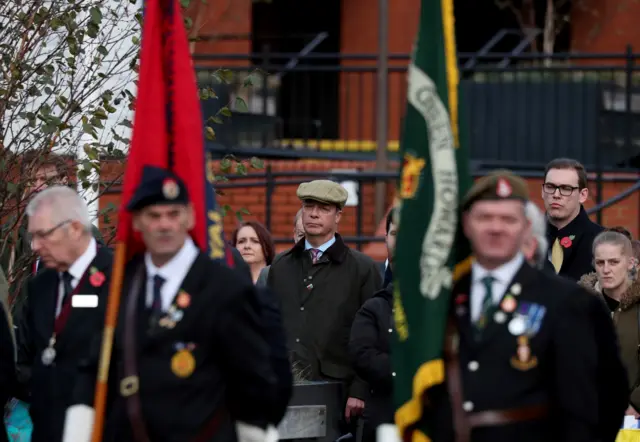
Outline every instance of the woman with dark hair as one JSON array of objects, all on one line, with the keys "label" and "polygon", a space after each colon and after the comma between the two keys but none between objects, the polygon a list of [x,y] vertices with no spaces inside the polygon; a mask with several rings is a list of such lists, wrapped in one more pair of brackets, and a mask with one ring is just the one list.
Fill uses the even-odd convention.
[{"label": "woman with dark hair", "polygon": [[232,239],[232,245],[238,249],[244,260],[249,266],[251,270],[252,278],[254,285],[257,281],[261,270],[265,267],[271,264],[275,256],[275,245],[270,233],[262,224],[256,221],[247,221],[243,223],[234,231]]}]

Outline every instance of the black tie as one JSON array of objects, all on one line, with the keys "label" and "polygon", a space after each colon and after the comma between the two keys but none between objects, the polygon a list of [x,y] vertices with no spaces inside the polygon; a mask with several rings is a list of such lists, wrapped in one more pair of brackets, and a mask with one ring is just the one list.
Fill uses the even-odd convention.
[{"label": "black tie", "polygon": [[67,301],[73,290],[72,285],[73,276],[67,271],[63,271],[62,274],[63,289],[63,293],[62,306]]},{"label": "black tie", "polygon": [[164,283],[165,283],[165,279],[159,275],[155,275],[153,279],[154,284],[153,285],[153,293],[152,314],[155,316],[159,316],[162,311],[162,306],[161,289]]}]

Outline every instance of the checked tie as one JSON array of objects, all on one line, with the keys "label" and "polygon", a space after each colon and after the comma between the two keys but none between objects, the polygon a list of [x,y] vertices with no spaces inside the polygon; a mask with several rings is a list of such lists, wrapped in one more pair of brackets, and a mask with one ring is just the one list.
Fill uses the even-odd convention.
[{"label": "checked tie", "polygon": [[479,331],[483,330],[486,326],[489,320],[491,314],[494,307],[492,287],[493,282],[496,280],[492,275],[488,275],[481,279],[481,281],[485,289],[485,295],[483,299],[482,306],[481,314],[478,320],[475,325]]}]

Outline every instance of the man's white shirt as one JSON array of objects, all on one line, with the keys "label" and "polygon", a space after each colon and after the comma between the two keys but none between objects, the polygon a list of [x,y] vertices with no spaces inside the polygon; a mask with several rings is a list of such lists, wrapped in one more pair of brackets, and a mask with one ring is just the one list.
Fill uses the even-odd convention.
[{"label": "man's white shirt", "polygon": [[470,298],[471,319],[473,323],[479,320],[482,311],[482,307],[486,291],[485,286],[481,279],[489,275],[493,276],[492,293],[493,303],[498,304],[508,288],[508,284],[512,281],[514,277],[524,262],[524,257],[522,253],[518,253],[512,260],[491,271],[484,268],[474,261],[472,265],[472,278]]},{"label": "man's white shirt", "polygon": [[153,264],[149,252],[145,253],[145,264],[147,273],[146,296],[146,303],[147,307],[151,307],[153,303],[153,295],[154,277],[157,275],[161,276],[165,281],[161,288],[161,306],[163,311],[167,311],[171,305],[186,276],[197,257],[199,252],[192,239],[188,237],[179,252],[169,261],[166,264],[159,268]]}]

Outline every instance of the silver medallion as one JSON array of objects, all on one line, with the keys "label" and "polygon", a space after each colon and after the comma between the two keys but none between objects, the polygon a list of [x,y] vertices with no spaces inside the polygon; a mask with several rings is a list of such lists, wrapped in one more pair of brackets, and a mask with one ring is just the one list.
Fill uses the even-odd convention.
[{"label": "silver medallion", "polygon": [[502,311],[497,311],[494,315],[494,321],[499,324],[501,324],[505,322],[507,318],[506,314]]},{"label": "silver medallion", "polygon": [[173,321],[178,322],[183,318],[183,312],[182,310],[178,310],[174,312],[173,311],[172,317]]},{"label": "silver medallion", "polygon": [[43,350],[41,359],[43,364],[46,366],[50,366],[54,361],[56,357],[56,350],[52,347],[48,347]]},{"label": "silver medallion", "polygon": [[526,328],[526,323],[524,319],[520,316],[516,316],[510,321],[508,325],[508,329],[511,334],[515,336],[520,336],[525,332]]}]

